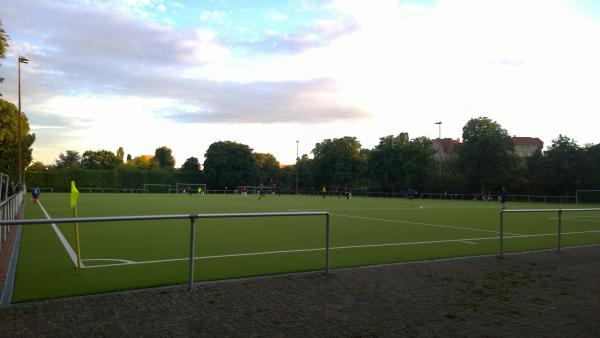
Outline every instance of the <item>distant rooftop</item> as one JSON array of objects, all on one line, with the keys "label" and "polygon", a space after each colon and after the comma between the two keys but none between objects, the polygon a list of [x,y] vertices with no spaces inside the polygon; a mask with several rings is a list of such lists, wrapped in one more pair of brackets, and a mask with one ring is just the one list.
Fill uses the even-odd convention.
[{"label": "distant rooftop", "polygon": [[534,146],[538,147],[538,148],[542,149],[544,143],[538,138],[526,137],[522,137],[514,136],[513,135],[512,140],[515,145]]}]

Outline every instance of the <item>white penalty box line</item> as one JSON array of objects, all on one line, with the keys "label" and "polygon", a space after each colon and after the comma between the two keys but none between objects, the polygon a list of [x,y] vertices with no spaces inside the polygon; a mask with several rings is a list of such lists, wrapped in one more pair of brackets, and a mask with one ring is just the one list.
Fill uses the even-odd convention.
[{"label": "white penalty box line", "polygon": [[[68,242],[58,227],[55,223],[51,223],[51,225],[57,236],[60,241],[67,252],[67,253],[71,259],[75,267],[77,267],[78,266],[77,261],[77,256],[73,249]],[[40,200],[38,198],[37,203],[41,209],[47,219],[51,219],[51,218],[44,207],[43,206]],[[85,267],[82,261],[81,263],[81,267],[83,268]]]},{"label": "white penalty box line", "polygon": [[[467,238],[459,239],[440,240],[428,241],[402,242],[393,243],[354,245],[331,247],[330,250],[340,250],[402,246],[452,243],[461,243],[471,245],[477,245],[476,241],[494,240],[498,240],[497,236],[492,237]],[[201,260],[253,256],[279,254],[321,251],[327,250],[325,247],[313,248],[285,250],[233,254],[202,256],[193,257],[196,260]],[[84,266],[88,269],[132,265],[163,263],[182,261],[188,261],[189,257],[179,258],[159,260],[139,261],[135,261],[120,259],[97,259],[99,261],[105,260],[112,261],[119,261],[124,263],[105,264],[99,265]],[[541,237],[556,236],[556,233],[546,233],[544,234],[516,235],[510,236],[505,236],[504,239],[516,239]],[[566,232],[561,235],[588,234],[593,233],[600,233],[600,229],[588,231]],[[87,262],[95,259],[86,259]]]}]

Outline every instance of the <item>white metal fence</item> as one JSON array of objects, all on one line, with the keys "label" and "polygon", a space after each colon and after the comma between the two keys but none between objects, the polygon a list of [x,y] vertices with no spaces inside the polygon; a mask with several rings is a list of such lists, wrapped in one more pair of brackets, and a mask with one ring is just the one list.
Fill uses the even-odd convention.
[{"label": "white metal fence", "polygon": [[[18,193],[8,197],[0,203],[0,221],[12,221],[16,219],[18,211],[23,199],[25,192],[21,191]],[[10,233],[10,226],[7,224],[2,224],[0,227],[0,251],[3,245],[7,242],[8,236],[9,231]]]},{"label": "white metal fence", "polygon": [[581,212],[600,211],[600,208],[587,208],[585,209],[514,209],[510,210],[508,209],[500,210],[500,218],[499,241],[499,256],[503,258],[504,252],[504,214],[507,213],[557,213],[557,229],[556,233],[557,237],[557,244],[556,242],[557,251],[561,251],[562,214],[566,212]]},{"label": "white metal fence", "polygon": [[199,219],[227,218],[245,218],[268,217],[287,217],[310,216],[325,216],[325,264],[324,271],[328,274],[330,266],[330,214],[327,212],[266,212],[264,213],[240,213],[218,214],[187,214],[165,215],[133,216],[98,217],[78,218],[32,219],[34,220],[15,220],[14,217],[9,220],[0,221],[0,226],[5,226],[18,224],[25,225],[71,223],[109,222],[118,221],[137,221],[183,219],[190,219],[189,254],[188,285],[190,291],[193,289],[194,275],[195,243],[196,221]]}]

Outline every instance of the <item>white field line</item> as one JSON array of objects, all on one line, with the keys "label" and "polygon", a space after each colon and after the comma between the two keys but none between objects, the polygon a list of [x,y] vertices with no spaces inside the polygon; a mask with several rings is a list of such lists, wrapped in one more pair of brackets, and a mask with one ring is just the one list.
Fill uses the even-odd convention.
[{"label": "white field line", "polygon": [[464,240],[460,242],[463,243],[472,245],[476,245],[477,243],[469,241]]},{"label": "white field line", "polygon": [[[561,217],[562,220],[566,220],[578,222],[591,223],[600,223],[600,218],[599,214],[594,216],[575,216]],[[559,218],[555,216],[556,217],[549,217],[548,220],[556,220]]]},{"label": "white field line", "polygon": [[[600,215],[593,215],[591,216],[562,216],[561,219],[578,219],[595,218],[600,218]],[[550,217],[547,219],[551,219],[555,220],[559,218],[555,216],[554,217]]]},{"label": "white field line", "polygon": [[99,258],[95,259],[82,259],[82,261],[116,261],[126,263],[135,263],[135,261],[123,259],[119,259],[103,258]]},{"label": "white field line", "polygon": [[[73,261],[75,267],[77,267],[77,256],[76,254],[55,223],[50,224],[54,230],[60,241],[63,245],[72,261]],[[46,218],[49,219],[51,218],[41,203],[41,202],[38,198],[37,204],[38,204],[45,215]],[[85,267],[83,263],[84,262],[80,262],[81,268]]]},{"label": "white field line", "polygon": [[[355,249],[381,247],[401,246],[430,244],[451,243],[455,242],[462,243],[467,243],[471,241],[494,240],[498,240],[498,236],[492,237],[471,238],[461,239],[442,240],[430,241],[406,242],[375,244],[340,246],[329,248],[333,250]],[[194,257],[195,260],[225,258],[247,256],[253,256],[300,252],[324,251],[325,247],[316,248],[301,249],[260,252],[206,256],[202,256]],[[117,266],[172,262],[179,261],[188,261],[189,257],[179,258],[161,260],[141,261],[131,261],[131,263],[123,263],[88,266],[84,268],[97,268]],[[504,239],[539,237],[556,236],[556,233],[548,233],[544,234],[520,235],[509,236],[505,236]],[[600,230],[594,230],[592,231],[566,232],[561,235],[595,233],[600,233]]]},{"label": "white field line", "polygon": [[[321,251],[326,248],[313,248],[311,249],[305,249],[285,250],[262,252],[247,253],[235,254],[219,255],[211,256],[203,256],[195,257],[194,260],[207,259],[225,258],[232,257],[251,256],[276,254],[287,253],[300,252]],[[188,261],[189,257],[184,258],[178,258],[162,260],[156,260],[136,262],[119,264],[111,264],[90,266],[86,266],[86,268],[92,268],[105,267],[126,265],[130,265],[158,263],[170,262],[179,261]]]},{"label": "white field line", "polygon": [[[398,220],[394,220],[375,218],[359,216],[348,215],[340,214],[332,214],[330,215],[343,217],[360,219],[377,221],[384,222],[399,223],[417,225],[436,227],[446,228],[458,230],[466,230],[482,232],[499,234],[498,231],[480,229],[467,227],[457,226],[444,225],[440,224],[434,224],[418,222]],[[505,232],[505,234],[514,235],[520,235],[522,234]]]},{"label": "white field line", "polygon": [[583,223],[593,223],[595,224],[600,223],[600,219],[596,220],[588,219],[569,219],[569,221]]}]

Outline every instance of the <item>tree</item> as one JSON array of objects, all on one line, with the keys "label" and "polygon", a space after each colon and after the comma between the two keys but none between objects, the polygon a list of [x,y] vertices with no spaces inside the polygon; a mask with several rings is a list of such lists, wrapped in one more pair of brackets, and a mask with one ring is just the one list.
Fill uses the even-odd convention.
[{"label": "tree", "polygon": [[275,182],[278,174],[280,170],[280,164],[277,160],[272,154],[268,153],[254,153],[255,158],[258,166],[259,172],[259,180],[260,184],[270,184],[270,182]]},{"label": "tree", "polygon": [[162,146],[162,147],[156,149],[154,159],[157,161],[160,168],[174,168],[175,163],[175,159],[172,155],[172,150],[166,146]]},{"label": "tree", "polygon": [[6,51],[9,46],[8,42],[9,38],[9,37],[6,32],[3,28],[1,19],[0,22],[0,58],[4,58],[6,54]]},{"label": "tree", "polygon": [[543,176],[544,178],[544,185],[547,189],[547,193],[558,194],[566,194],[564,195],[574,194],[576,189],[582,181],[584,169],[584,153],[574,140],[560,134],[558,138],[553,140],[552,144],[545,153],[544,170]]},{"label": "tree", "polygon": [[181,170],[187,172],[200,172],[201,168],[200,169],[200,164],[198,158],[195,157],[191,157],[187,159],[186,160],[181,167]]},{"label": "tree", "polygon": [[434,164],[434,151],[431,140],[425,137],[419,137],[410,141],[405,147],[405,160],[402,167],[404,174],[404,187],[414,187],[420,189],[423,187],[425,180]]},{"label": "tree", "polygon": [[130,161],[132,161],[132,157],[131,154],[127,154],[126,160],[128,164]]},{"label": "tree", "polygon": [[215,188],[220,189],[227,187],[231,188],[240,185],[253,185],[257,183],[258,169],[255,157],[252,154],[252,150],[249,146],[235,142],[229,141],[220,141],[211,144],[205,154],[204,171],[208,185]]},{"label": "tree", "polygon": [[[5,58],[6,52],[7,49],[9,45],[8,44],[9,37],[6,32],[3,28],[2,26],[2,22],[0,20],[0,59],[1,59]],[[0,84],[4,82],[4,78],[0,76]],[[0,93],[0,98],[2,95],[0,91]]]},{"label": "tree", "polygon": [[486,117],[480,117],[469,120],[463,128],[463,143],[459,150],[459,157],[460,167],[468,178],[472,189],[479,189],[480,192],[484,192],[488,189],[498,189],[510,182],[512,174],[519,160],[517,156],[514,152],[514,145],[511,138],[506,130],[502,128],[500,124]]},{"label": "tree", "polygon": [[93,151],[89,150],[84,152],[81,161],[81,167],[85,169],[108,170],[112,170],[120,164],[122,164],[122,160],[116,155],[112,151],[105,150]]},{"label": "tree", "polygon": [[582,187],[590,189],[596,189],[600,188],[600,143],[595,145],[589,145],[585,147],[584,152],[584,177]]},{"label": "tree", "polygon": [[[17,107],[13,104],[7,101],[0,99],[0,171],[12,177],[17,177],[18,139],[19,135],[18,128],[18,119],[19,113]],[[35,141],[35,134],[29,134],[29,125],[28,120],[25,114],[21,114],[21,137],[22,151],[21,155],[23,168],[25,168],[32,162],[32,145]]]},{"label": "tree", "polygon": [[130,163],[135,167],[142,169],[144,169],[159,168],[159,164],[152,155],[142,155],[142,156],[138,156],[134,158],[133,159]]},{"label": "tree", "polygon": [[48,168],[46,165],[39,161],[36,161],[32,163],[25,169],[28,171],[44,171],[48,169]]},{"label": "tree", "polygon": [[122,164],[124,161],[124,151],[123,147],[119,147],[117,151],[116,155],[120,160]]},{"label": "tree", "polygon": [[77,151],[71,150],[66,150],[65,154],[61,153],[58,158],[55,162],[54,167],[57,169],[62,169],[81,168],[81,157]]},{"label": "tree", "polygon": [[366,160],[362,154],[360,142],[354,137],[346,137],[335,139],[328,139],[316,144],[312,152],[314,155],[314,171],[316,182],[319,186],[324,185],[339,187],[346,186],[352,186],[355,182],[366,170]]},{"label": "tree", "polygon": [[433,159],[434,151],[430,140],[424,137],[417,138],[410,141],[407,133],[402,133],[397,136],[389,135],[380,139],[380,143],[369,153],[368,160],[368,166],[371,177],[375,180],[380,182],[381,186],[384,190],[394,189],[398,190],[410,188],[422,188],[433,164]]}]

